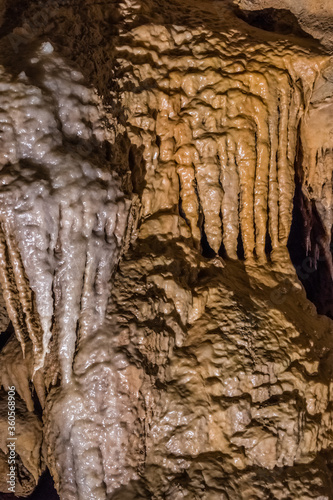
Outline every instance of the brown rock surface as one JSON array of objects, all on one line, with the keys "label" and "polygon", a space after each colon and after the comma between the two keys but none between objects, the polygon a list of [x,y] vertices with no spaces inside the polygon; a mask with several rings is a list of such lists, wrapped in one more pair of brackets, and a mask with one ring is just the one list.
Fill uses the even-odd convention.
[{"label": "brown rock surface", "polygon": [[260,19],[264,21],[265,29],[269,26],[274,26],[288,32],[289,27],[295,27],[295,19],[300,28],[319,41],[331,51],[333,47],[333,39],[331,23],[333,12],[333,3],[329,0],[282,0],[278,3],[273,0],[233,0],[233,3],[249,14],[251,19],[254,19],[253,11],[257,12],[256,21],[260,23]]},{"label": "brown rock surface", "polygon": [[0,145],[0,321],[1,331],[0,372],[0,490],[7,494],[8,448],[8,389],[16,387],[16,496],[32,493],[42,472],[48,467],[61,500],[332,499],[333,484],[332,350],[333,346],[332,182],[333,152],[331,30],[332,11],[309,0],[296,3],[282,0],[277,8],[270,0],[204,1],[66,1],[0,4]]}]

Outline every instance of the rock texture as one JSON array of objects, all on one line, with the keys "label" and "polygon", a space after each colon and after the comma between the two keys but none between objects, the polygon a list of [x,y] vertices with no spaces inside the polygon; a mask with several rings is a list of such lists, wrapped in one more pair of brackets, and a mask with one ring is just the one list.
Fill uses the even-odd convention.
[{"label": "rock texture", "polygon": [[[0,321],[3,341],[0,356],[0,472],[5,476],[7,464],[7,389],[17,387],[17,495],[27,496],[35,487],[42,472],[48,467],[61,500],[199,499],[331,499],[333,487],[332,349],[333,345],[332,180],[332,67],[329,50],[331,32],[313,1],[292,5],[286,0],[279,5],[284,18],[270,1],[104,1],[62,1],[42,4],[36,1],[1,5],[0,112],[0,278],[1,282]],[[6,493],[6,480],[0,487]]]},{"label": "rock texture", "polygon": [[[257,13],[257,23],[261,19],[264,23],[265,29],[269,26],[276,29],[281,29],[285,32],[290,33],[291,23],[295,29],[295,20],[299,26],[303,31],[321,42],[326,47],[331,50],[333,46],[333,40],[331,28],[331,20],[333,13],[333,8],[332,3],[328,0],[298,0],[296,3],[291,0],[283,0],[277,4],[272,0],[233,0],[233,3],[241,8],[246,15],[253,19],[253,12]],[[293,18],[294,22],[290,22]]]}]

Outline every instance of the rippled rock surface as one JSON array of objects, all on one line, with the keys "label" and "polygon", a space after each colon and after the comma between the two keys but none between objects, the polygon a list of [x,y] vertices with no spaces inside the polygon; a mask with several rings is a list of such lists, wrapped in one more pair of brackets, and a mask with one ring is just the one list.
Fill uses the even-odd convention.
[{"label": "rippled rock surface", "polygon": [[333,301],[332,227],[333,223],[333,99],[330,10],[307,0],[295,4],[285,0],[278,7],[268,0],[206,1],[66,1],[0,3],[0,330],[0,491],[8,495],[8,389],[16,387],[16,495],[67,500],[332,499],[333,431],[332,395]]}]

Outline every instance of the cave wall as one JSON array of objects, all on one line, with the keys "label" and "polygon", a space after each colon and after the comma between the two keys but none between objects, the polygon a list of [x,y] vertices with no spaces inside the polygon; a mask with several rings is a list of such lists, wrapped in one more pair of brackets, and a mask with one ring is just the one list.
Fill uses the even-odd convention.
[{"label": "cave wall", "polygon": [[[279,7],[292,12],[288,33],[280,33],[281,20],[269,2],[188,1],[62,2],[1,3],[1,105],[0,236],[0,303],[1,349],[0,450],[1,492],[8,493],[5,477],[7,466],[7,389],[14,385],[17,393],[17,495],[29,496],[49,469],[61,500],[145,499],[332,499],[332,191],[332,96],[330,44],[316,32],[321,12],[309,1],[302,10],[283,1]],[[248,14],[262,10],[261,17]]]}]

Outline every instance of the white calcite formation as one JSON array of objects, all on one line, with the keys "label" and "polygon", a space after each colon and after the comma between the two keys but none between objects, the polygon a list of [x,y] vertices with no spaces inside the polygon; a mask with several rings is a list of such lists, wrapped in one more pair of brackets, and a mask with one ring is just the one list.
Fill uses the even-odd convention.
[{"label": "white calcite formation", "polygon": [[[126,218],[126,208],[118,183],[102,164],[94,164],[93,160],[80,154],[80,141],[93,151],[93,139],[98,144],[106,140],[102,124],[103,116],[98,112],[97,99],[93,92],[82,85],[82,75],[66,66],[61,59],[52,54],[53,50],[51,43],[44,43],[41,48],[28,62],[26,71],[34,75],[31,79],[22,71],[16,81],[3,74],[0,98],[3,154],[2,158],[0,206],[1,216],[1,271],[4,294],[10,316],[24,351],[26,339],[25,326],[34,349],[35,371],[43,366],[49,346],[53,321],[58,329],[58,356],[61,364],[60,375],[64,384],[70,383],[75,344],[97,329],[103,323],[113,265],[117,260]],[[21,312],[13,302],[19,297]],[[21,326],[20,311],[25,317],[24,326]],[[34,306],[39,319],[39,325],[34,314]],[[11,292],[15,286],[18,294]]]},{"label": "white calcite formation", "polygon": [[[331,246],[333,215],[332,192],[333,142],[331,59],[315,41],[263,31],[237,18],[231,2],[191,0],[103,2],[62,0],[42,8],[37,1],[27,5],[14,31],[9,23],[0,44],[4,54],[0,71],[0,278],[5,306],[0,308],[0,324],[9,339],[0,352],[0,427],[5,430],[5,390],[15,384],[20,412],[18,458],[27,475],[18,481],[17,493],[27,495],[48,466],[61,500],[188,500],[331,499],[333,454],[332,371],[333,325],[331,318],[318,316],[314,305],[310,303],[291,263],[287,248],[295,207],[303,216],[299,243],[314,264],[324,261],[328,280],[333,276]],[[270,0],[233,2],[249,8],[271,7]],[[0,473],[6,468],[6,448],[1,440]],[[33,429],[25,441],[23,436],[29,423]],[[40,403],[42,420],[36,415]]]},{"label": "white calcite formation", "polygon": [[[9,317],[21,346],[21,367],[17,360],[12,370],[10,358],[14,353],[10,342],[2,355],[7,365],[3,367],[2,384],[6,389],[13,383],[16,387],[19,395],[25,402],[29,411],[33,411],[29,382],[33,380],[41,405],[45,400],[44,392],[50,384],[60,384],[60,400],[75,398],[80,389],[91,405],[98,394],[95,387],[90,392],[86,385],[79,388],[73,368],[75,351],[94,337],[104,322],[112,274],[119,255],[127,217],[127,204],[117,179],[111,172],[99,151],[111,136],[103,124],[106,119],[96,94],[84,85],[82,75],[66,65],[62,59],[54,54],[52,45],[48,42],[31,52],[23,70],[16,78],[10,76],[2,69],[0,93],[1,127],[0,218],[1,222],[0,271],[3,293]],[[63,412],[71,401],[66,401],[59,410],[50,413],[60,429],[60,438],[63,445],[73,425],[67,429]],[[74,452],[81,453],[77,442]],[[44,372],[45,384],[39,382]],[[18,356],[16,347],[14,359]]]}]

